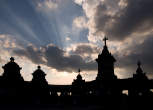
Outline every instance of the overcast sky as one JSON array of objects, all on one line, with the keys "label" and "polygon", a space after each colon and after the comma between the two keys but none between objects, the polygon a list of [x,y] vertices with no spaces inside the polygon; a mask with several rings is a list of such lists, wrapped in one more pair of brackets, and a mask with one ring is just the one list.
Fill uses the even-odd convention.
[{"label": "overcast sky", "polygon": [[[130,77],[134,74],[137,67],[137,62],[139,59],[142,63],[142,67],[149,77],[152,78],[153,72],[153,8],[153,0],[0,0],[0,64],[1,66],[7,63],[11,56],[15,57],[16,61],[22,68],[21,74],[23,75],[24,79],[30,81],[32,77],[31,73],[37,68],[37,65],[41,65],[42,69],[47,73],[46,79],[51,84],[70,84],[77,75],[77,71],[80,67],[83,78],[87,81],[95,79],[97,72],[97,65],[95,60],[103,48],[103,43],[102,38],[106,35],[109,39],[107,43],[109,50],[116,59],[115,68],[115,74],[120,78],[126,78]],[[0,67],[0,72],[2,75],[3,71]]]}]

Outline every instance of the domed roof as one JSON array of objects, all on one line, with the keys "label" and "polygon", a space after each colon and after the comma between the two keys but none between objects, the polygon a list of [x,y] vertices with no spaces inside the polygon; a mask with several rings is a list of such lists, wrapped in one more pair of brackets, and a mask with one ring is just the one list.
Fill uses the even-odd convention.
[{"label": "domed roof", "polygon": [[46,75],[42,69],[41,70],[41,66],[39,66],[38,65],[37,70],[34,71],[33,75],[44,75],[45,76]]},{"label": "domed roof", "polygon": [[13,61],[15,60],[12,56],[10,59],[10,62],[9,62],[3,66],[3,69],[20,69],[18,70],[23,69],[15,62]]},{"label": "domed roof", "polygon": [[82,78],[81,74],[78,74],[77,77],[77,79],[82,80]]}]

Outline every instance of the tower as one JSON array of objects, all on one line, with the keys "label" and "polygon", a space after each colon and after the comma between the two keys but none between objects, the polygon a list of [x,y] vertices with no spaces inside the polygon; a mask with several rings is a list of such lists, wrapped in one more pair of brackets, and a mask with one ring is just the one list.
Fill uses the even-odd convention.
[{"label": "tower", "polygon": [[21,77],[20,71],[22,68],[13,60],[15,60],[12,56],[10,59],[10,62],[9,62],[2,67],[4,70],[4,72],[2,76],[5,81],[8,81],[12,83],[19,83],[19,81],[24,81],[22,75]]},{"label": "tower", "polygon": [[149,85],[149,80],[146,75],[143,71],[141,67],[141,63],[142,62],[138,61],[137,66],[138,66],[136,70],[136,72],[137,73],[133,74],[133,77],[131,81],[132,81],[132,85],[131,88],[128,93],[130,94],[128,95],[135,96],[140,96],[145,95],[146,96],[150,94],[150,89],[148,85]]},{"label": "tower", "polygon": [[101,54],[99,54],[97,59],[96,60],[98,64],[98,72],[97,79],[101,79],[100,80],[102,79],[107,80],[117,79],[117,78],[114,73],[114,64],[116,61],[115,59],[108,50],[106,42],[108,39],[106,36],[103,40],[104,42],[104,46]]},{"label": "tower", "polygon": [[81,74],[80,75],[81,70],[79,68],[78,73],[80,74],[78,74],[76,79],[73,81],[72,85],[76,85],[81,86],[85,83],[85,80],[83,80]]},{"label": "tower", "polygon": [[83,80],[81,75],[80,72],[80,68],[78,71],[79,74],[78,74],[76,79],[72,82],[72,94],[74,95],[78,94],[76,95],[83,95],[85,91],[84,92],[85,88],[85,80]]},{"label": "tower", "polygon": [[35,103],[39,103],[37,104],[42,103],[48,102],[49,99],[48,99],[50,95],[48,83],[45,78],[46,74],[42,71],[40,66],[38,66],[37,71],[36,69],[32,75],[33,75],[33,78],[31,82],[32,86],[32,96],[36,98],[33,99],[37,98],[36,99],[34,102]]},{"label": "tower", "polygon": [[48,84],[45,78],[46,74],[42,71],[40,66],[38,66],[37,70],[33,72],[35,73],[31,74],[33,75],[32,83],[35,85],[39,86],[43,88],[43,87],[48,86]]}]

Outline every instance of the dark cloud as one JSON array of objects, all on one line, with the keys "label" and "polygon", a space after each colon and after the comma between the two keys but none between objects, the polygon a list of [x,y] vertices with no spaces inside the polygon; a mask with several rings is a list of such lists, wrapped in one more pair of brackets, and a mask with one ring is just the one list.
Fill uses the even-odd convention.
[{"label": "dark cloud", "polygon": [[77,48],[76,46],[75,50],[70,51],[75,54],[80,54],[78,55],[86,54],[90,55],[95,53],[99,53],[100,51],[100,50],[97,46],[88,44],[79,44],[81,45],[77,45]]},{"label": "dark cloud", "polygon": [[[79,67],[80,68],[84,70],[90,71],[91,70],[97,70],[97,65],[95,61],[90,61],[88,62],[79,55],[84,54],[96,54],[96,53],[101,51],[95,47],[90,45],[82,44],[80,45],[78,45],[75,50],[70,52],[69,55],[66,55],[66,52],[62,49],[54,45],[49,45],[45,47],[40,49],[36,48],[31,45],[26,48],[27,49],[22,49],[14,50],[14,53],[19,56],[23,56],[28,58],[29,59],[33,62],[37,64],[44,64],[48,66],[56,69],[59,71],[69,71],[67,72],[77,71]],[[134,73],[137,67],[137,62],[139,59],[142,63],[142,66],[145,72],[150,74],[153,70],[153,50],[153,35],[152,37],[151,35],[146,38],[143,43],[139,44],[133,44],[128,47],[122,52],[116,53],[114,53],[115,59],[116,57],[117,62],[115,66],[116,67],[122,68],[126,70],[128,75],[124,75],[127,76],[129,76]],[[126,51],[129,51],[128,55],[127,53],[126,55]],[[121,74],[123,73],[118,73]]]},{"label": "dark cloud", "polygon": [[126,49],[126,51],[130,50],[130,53],[128,55],[124,55],[120,57],[120,56],[116,54],[115,56],[117,57],[118,62],[117,66],[121,68],[125,68],[128,71],[135,72],[135,71],[137,67],[137,62],[139,59],[142,63],[143,69],[144,67],[145,72],[150,73],[152,73],[153,71],[153,50],[152,52],[153,48],[153,37],[148,37],[142,44],[138,45],[138,44],[136,45],[134,44]]},{"label": "dark cloud", "polygon": [[[20,56],[24,56],[28,58],[32,61],[37,64],[44,64],[50,67],[57,69],[59,71],[69,71],[67,72],[77,71],[79,67],[80,68],[84,70],[95,70],[97,69],[97,65],[95,61],[92,61],[88,62],[83,59],[80,55],[66,55],[65,56],[66,52],[56,46],[52,45],[48,45],[48,46],[42,49],[37,49],[32,46],[30,46],[23,50],[24,49],[16,50],[14,52],[15,54]],[[45,61],[43,60],[41,59],[45,59]]]},{"label": "dark cloud", "polygon": [[153,28],[152,24],[153,22],[153,0],[126,0],[127,5],[125,8],[117,10],[119,11],[114,14],[115,15],[108,14],[109,12],[109,6],[106,5],[108,4],[99,4],[96,9],[95,17],[95,21],[97,33],[100,32],[105,32],[105,34],[106,34],[114,40],[122,40],[134,33],[146,32],[151,29]]},{"label": "dark cloud", "polygon": [[64,56],[65,52],[57,47],[53,46],[49,46],[46,51],[45,56],[46,54],[46,58],[48,62],[48,66],[50,66],[56,68],[58,70],[60,70],[65,71],[63,70],[70,71],[75,71],[79,69],[77,68],[82,68],[84,70],[92,70],[96,68],[95,65],[95,63],[93,62],[85,62],[81,56],[77,55],[71,55],[65,56],[65,54]]},{"label": "dark cloud", "polygon": [[38,49],[31,45],[30,45],[26,48],[20,49],[16,49],[13,51],[16,55],[21,56],[25,56],[31,60],[33,62],[37,64],[41,64],[45,62],[43,61],[42,57],[43,59],[43,54],[41,50]]}]

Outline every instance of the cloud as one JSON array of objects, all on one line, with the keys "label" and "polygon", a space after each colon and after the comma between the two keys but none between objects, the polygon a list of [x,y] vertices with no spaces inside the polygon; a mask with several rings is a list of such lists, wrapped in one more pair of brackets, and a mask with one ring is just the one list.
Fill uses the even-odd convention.
[{"label": "cloud", "polygon": [[[153,45],[152,35],[148,35],[153,31],[152,23],[153,19],[153,4],[152,0],[86,0],[74,0],[78,5],[74,4],[74,2],[70,0],[65,0],[64,2],[60,0],[39,0],[33,3],[42,3],[37,6],[43,10],[40,11],[32,10],[36,8],[27,5],[24,9],[19,11],[15,4],[12,6],[13,2],[9,4],[10,7],[5,6],[1,11],[3,10],[1,24],[2,22],[1,31],[4,33],[12,33],[19,36],[19,38],[16,38],[8,35],[7,34],[8,38],[1,36],[0,41],[1,46],[0,49],[3,48],[0,53],[6,54],[3,56],[9,56],[13,55],[12,51],[17,55],[21,57],[23,56],[26,57],[36,64],[43,64],[49,67],[57,69],[59,71],[69,71],[67,72],[75,71],[79,68],[86,70],[97,70],[96,64],[97,65],[94,61],[100,51],[95,45],[98,45],[97,41],[102,38],[105,34],[108,35],[109,40],[116,40],[113,42],[108,42],[109,49],[112,51],[117,60],[117,64],[116,66],[120,71],[124,68],[129,75],[136,70],[136,64],[137,60],[142,60],[142,64],[143,64],[146,71],[152,72],[152,66],[151,58],[153,54],[150,50],[152,50],[152,43]],[[25,42],[21,42],[20,45],[14,40],[19,40],[21,38],[27,41],[26,44],[31,42],[33,44],[26,47],[22,45]],[[53,43],[61,47],[65,48],[69,47],[71,50],[67,51],[53,45],[44,46],[39,48],[38,46],[42,45],[46,45],[50,43]],[[88,36],[89,44],[85,43],[80,43],[74,44],[71,48],[70,45],[77,42],[88,42],[86,36]],[[58,11],[52,14],[50,10],[54,10],[58,8]],[[96,42],[94,46],[91,42]],[[26,8],[27,12],[23,14]],[[6,15],[10,15],[9,19]],[[34,16],[30,18],[26,16]],[[23,21],[19,23],[15,23],[19,21]],[[25,6],[25,3],[22,4]],[[84,14],[82,11],[83,8]]]},{"label": "cloud", "polygon": [[152,50],[153,45],[152,47],[153,42],[152,38],[153,26],[152,27],[153,21],[153,9],[152,4],[153,6],[153,1],[151,0],[112,0],[85,0],[87,1],[80,0],[76,0],[75,3],[82,6],[83,11],[84,9],[85,17],[87,17],[87,27],[89,31],[88,34],[88,38],[89,42],[96,43],[100,41],[104,35],[108,36],[109,40],[111,40],[110,45],[110,50],[114,52],[113,53],[117,60],[117,64],[114,66],[119,69],[117,70],[123,71],[118,74],[126,73],[123,75],[126,76],[130,76],[136,70],[137,66],[136,64],[138,60],[141,60],[144,68],[146,70],[150,73],[153,71],[152,67],[153,65],[151,60],[153,55],[153,53],[149,50]]},{"label": "cloud", "polygon": [[[143,70],[149,74],[152,74],[153,70],[153,60],[152,62],[153,56],[153,51],[150,50],[153,50],[153,35],[149,35],[151,36],[146,39],[140,44],[135,44],[131,45],[125,49],[121,52],[122,54],[121,56],[120,53],[115,53],[115,55],[118,61],[117,67],[120,68],[124,68],[127,72],[127,75],[128,74],[132,74],[133,71],[134,73],[137,67],[137,62],[139,59],[142,63],[142,67],[145,69]],[[128,72],[132,72],[130,73],[128,73]]]},{"label": "cloud", "polygon": [[83,16],[78,16],[80,17],[76,17],[73,21],[73,25],[77,27],[78,28],[85,28],[86,30],[87,26],[87,21],[85,17]]},{"label": "cloud", "polygon": [[68,35],[65,39],[67,42],[71,40],[69,36]]},{"label": "cloud", "polygon": [[86,43],[81,43],[77,45],[75,49],[76,50],[72,50],[73,53],[78,54],[89,54],[98,53],[99,51],[99,49],[97,48],[98,47],[92,44]]},{"label": "cloud", "polygon": [[66,52],[60,48],[54,45],[50,44],[51,45],[47,45],[47,46],[40,49],[33,47],[32,45],[27,47],[26,49],[22,49],[14,50],[14,53],[19,56],[23,56],[28,58],[29,59],[34,63],[39,64],[43,64],[48,66],[49,67],[57,69],[59,71],[65,71],[70,72],[77,71],[79,67],[80,68],[84,70],[96,70],[96,62],[94,61],[85,61],[80,55],[72,54],[66,54]]},{"label": "cloud", "polygon": [[8,34],[0,34],[0,40],[1,48],[10,49],[18,47],[17,46],[16,41],[13,37],[14,36],[12,36]]},{"label": "cloud", "polygon": [[144,33],[144,32],[149,30],[153,28],[152,24],[153,22],[153,9],[152,4],[153,6],[153,1],[151,0],[137,0],[131,1],[133,0],[127,0],[127,6],[122,10],[118,12],[118,16],[115,15],[115,18],[113,18],[114,22],[111,28],[107,30],[106,29],[106,34],[107,34],[116,38],[117,39],[121,39],[121,40],[127,37],[132,35],[134,33]]},{"label": "cloud", "polygon": [[89,43],[79,43],[71,45],[68,49],[67,47],[67,51],[69,51],[69,53],[79,55],[86,60],[90,61],[94,61],[97,57],[98,53],[100,53],[101,49],[99,49],[96,45]]},{"label": "cloud", "polygon": [[42,54],[43,54],[41,49],[38,49],[32,45],[28,45],[30,46],[27,46],[27,48],[18,49],[14,49],[13,51],[16,55],[21,56],[19,57],[25,56],[30,59],[33,63],[40,64],[46,63],[45,62],[45,61]]},{"label": "cloud", "polygon": [[54,10],[58,8],[58,3],[54,0],[44,0],[40,2],[39,1],[37,5],[38,7],[39,8],[47,8],[51,10]]},{"label": "cloud", "polygon": [[[99,52],[100,53],[101,48],[100,50],[96,45],[89,43],[82,43],[74,44],[69,47],[65,50],[62,49],[52,44],[48,45],[47,46],[38,48],[31,44],[26,47],[26,48],[21,46],[16,42],[12,40],[11,39],[11,43],[9,39],[11,37],[8,35],[1,35],[0,38],[2,40],[0,43],[4,43],[1,45],[6,49],[10,48],[11,50],[9,53],[13,53],[11,51],[16,55],[21,57],[25,57],[32,61],[33,63],[38,64],[42,64],[55,69],[58,71],[63,71],[72,72],[77,71],[79,67],[83,70],[88,71],[96,71],[97,69],[97,65],[95,61],[95,57],[96,59]],[[123,76],[127,77],[132,75],[133,71],[134,73],[137,67],[136,64],[138,60],[142,61],[143,67],[145,71],[146,72],[150,74],[153,70],[152,68],[153,64],[151,58],[152,60],[153,52],[150,50],[153,50],[153,35],[148,33],[148,37],[144,39],[140,39],[136,36],[134,41],[132,37],[128,40],[125,40],[128,42],[117,42],[119,43],[110,42],[109,50],[112,52],[113,50],[113,54],[117,60],[117,64],[114,66],[119,70],[123,70],[121,71],[125,73],[120,73],[116,73],[124,78]],[[4,46],[6,38],[10,44],[6,46]],[[17,46],[12,47],[12,43],[16,45]],[[8,52],[7,55],[8,56]]]},{"label": "cloud", "polygon": [[82,4],[84,0],[75,0],[73,1],[79,5],[83,5]]},{"label": "cloud", "polygon": [[152,4],[153,6],[153,1],[151,0],[105,0],[89,0],[83,1],[77,0],[74,2],[82,6],[83,11],[84,9],[85,14],[88,19],[88,30],[89,28],[88,38],[91,43],[95,39],[99,40],[98,36],[102,37],[105,35],[110,36],[108,37],[112,40],[124,40],[129,37],[133,37],[135,34],[139,34],[140,35],[153,29],[152,22],[153,24],[153,9]]}]

